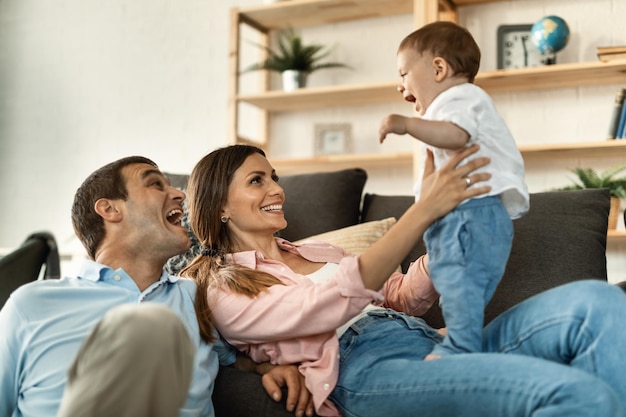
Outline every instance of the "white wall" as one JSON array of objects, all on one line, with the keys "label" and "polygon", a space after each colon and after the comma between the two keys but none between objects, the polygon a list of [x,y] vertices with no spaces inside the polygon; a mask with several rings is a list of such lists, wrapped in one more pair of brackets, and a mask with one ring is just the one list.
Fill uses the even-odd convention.
[{"label": "white wall", "polygon": [[[52,230],[64,251],[75,249],[69,214],[74,191],[86,175],[99,166],[121,156],[140,154],[153,158],[165,171],[188,172],[201,155],[226,143],[226,117],[229,8],[261,4],[262,0],[110,0],[105,2],[92,0],[0,0],[0,193],[0,248],[16,246],[32,231],[42,229]],[[490,70],[496,67],[495,32],[500,23],[531,23],[549,13],[565,18],[573,32],[568,47],[558,55],[558,62],[593,61],[597,45],[626,44],[626,29],[622,18],[626,13],[626,0],[514,0],[463,8],[459,20],[472,31],[483,51],[482,70]],[[617,85],[605,86],[494,95],[494,100],[520,144],[603,140]],[[414,28],[411,16],[403,16],[338,24],[302,31],[307,40],[335,45],[332,59],[349,63],[355,70],[332,69],[315,73],[309,78],[311,86],[395,80],[395,50],[400,39]],[[389,111],[410,113],[410,109],[401,103],[279,114],[271,121],[276,130],[269,156],[276,158],[311,155],[314,123],[347,122],[352,124],[356,152],[407,151],[414,146],[408,138],[395,138],[380,148],[375,137],[379,119]],[[527,166],[527,181],[533,193],[569,183],[567,168],[578,166],[612,166],[624,161],[614,158],[608,161],[586,160],[531,161]],[[384,194],[410,194],[412,182],[410,169],[372,170],[366,191]],[[626,245],[608,244],[610,280],[626,279]],[[253,118],[243,121],[242,130],[254,130]]]},{"label": "white wall", "polygon": [[[140,154],[153,158],[165,171],[188,172],[201,155],[218,146],[226,144],[226,93],[229,10],[235,1],[163,0],[58,0],[54,1],[24,0],[0,0],[0,188],[2,195],[0,210],[0,247],[15,247],[33,230],[48,229],[55,234],[61,246],[71,241],[73,236],[69,215],[73,193],[85,176],[96,168],[121,156]],[[246,5],[259,3],[253,0]]]}]

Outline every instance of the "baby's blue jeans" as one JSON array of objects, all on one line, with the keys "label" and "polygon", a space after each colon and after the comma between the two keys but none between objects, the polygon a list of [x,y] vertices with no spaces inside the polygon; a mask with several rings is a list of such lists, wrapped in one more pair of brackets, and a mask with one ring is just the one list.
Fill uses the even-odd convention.
[{"label": "baby's blue jeans", "polygon": [[436,346],[433,353],[440,356],[456,353],[480,352],[482,348],[482,330],[484,323],[484,309],[492,297],[503,275],[510,252],[513,238],[513,227],[511,219],[497,196],[469,200],[429,227],[424,236],[429,259],[428,264],[429,274],[437,291],[440,295],[440,303],[447,330],[447,335],[442,343]]}]

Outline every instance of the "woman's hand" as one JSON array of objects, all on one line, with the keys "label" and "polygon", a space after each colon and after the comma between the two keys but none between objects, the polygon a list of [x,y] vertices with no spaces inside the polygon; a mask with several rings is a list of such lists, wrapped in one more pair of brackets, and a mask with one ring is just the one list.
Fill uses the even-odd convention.
[{"label": "woman's hand", "polygon": [[262,379],[262,383],[268,394],[272,397],[274,401],[280,401],[282,397],[282,392],[281,388],[287,387],[287,396],[286,401],[287,407],[287,411],[292,412],[298,417],[306,416],[311,417],[314,413],[314,408],[312,395],[305,386],[304,376],[300,374],[296,365],[284,365],[280,366],[275,366],[263,375]]},{"label": "woman's hand", "polygon": [[[424,209],[429,211],[433,221],[443,216],[453,209],[464,200],[484,194],[490,191],[491,187],[484,185],[480,186],[476,184],[487,180],[492,176],[488,173],[475,173],[477,169],[485,166],[491,161],[485,157],[476,158],[466,163],[459,165],[465,159],[478,151],[479,145],[473,145],[458,152],[439,170],[435,171],[433,152],[427,151],[419,202],[423,204]],[[469,179],[470,188],[467,179]]]},{"label": "woman's hand", "polygon": [[286,388],[287,394],[286,403],[287,411],[292,412],[298,417],[306,416],[311,417],[314,413],[314,407],[312,395],[305,386],[303,375],[298,371],[298,366],[294,365],[273,365],[268,362],[261,363],[257,363],[241,352],[237,352],[234,367],[238,369],[250,372],[255,372],[262,376],[262,384],[269,396],[275,401],[280,401],[283,396],[282,388]]}]

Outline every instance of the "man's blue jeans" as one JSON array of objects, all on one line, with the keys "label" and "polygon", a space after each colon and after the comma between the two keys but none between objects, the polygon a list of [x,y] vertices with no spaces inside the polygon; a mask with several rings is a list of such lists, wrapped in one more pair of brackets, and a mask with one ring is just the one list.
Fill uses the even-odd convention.
[{"label": "man's blue jeans", "polygon": [[522,416],[605,417],[624,417],[626,406],[626,355],[622,354],[626,343],[626,328],[622,325],[626,312],[626,296],[621,289],[601,281],[589,280],[568,284],[532,297],[499,316],[484,329],[483,353],[450,355],[431,361],[422,360],[443,338],[420,319],[389,310],[380,312],[374,311],[354,324],[340,339],[341,362],[338,383],[330,398],[346,416],[502,417]]},{"label": "man's blue jeans", "polygon": [[443,356],[448,354],[480,352],[482,348],[482,330],[484,322],[484,309],[492,297],[503,275],[510,252],[513,238],[513,224],[498,195],[470,200],[432,224],[425,233],[424,238],[429,256],[428,265],[429,273],[435,288],[440,295],[441,308],[448,332],[442,343],[436,346],[433,354]]}]

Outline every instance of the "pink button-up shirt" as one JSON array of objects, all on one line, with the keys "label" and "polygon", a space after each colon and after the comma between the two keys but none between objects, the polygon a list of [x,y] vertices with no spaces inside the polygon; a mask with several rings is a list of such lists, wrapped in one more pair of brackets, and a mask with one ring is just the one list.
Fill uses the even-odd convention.
[{"label": "pink button-up shirt", "polygon": [[340,248],[327,243],[310,241],[297,245],[276,237],[280,249],[299,254],[312,262],[339,263],[339,270],[325,282],[315,284],[304,275],[296,273],[283,263],[266,258],[256,250],[229,254],[230,260],[247,267],[269,273],[277,277],[285,285],[275,285],[253,298],[231,292],[226,289],[209,289],[208,299],[217,329],[226,340],[257,362],[268,362],[278,365],[300,363],[299,370],[305,377],[307,387],[313,396],[316,412],[323,416],[340,416],[339,410],[328,399],[338,380],[339,348],[336,329],[361,312],[371,302],[414,315],[424,314],[438,296],[427,273],[421,258],[410,267],[407,274],[395,273],[390,277],[380,292],[368,290],[363,286],[356,256],[348,255]]}]

